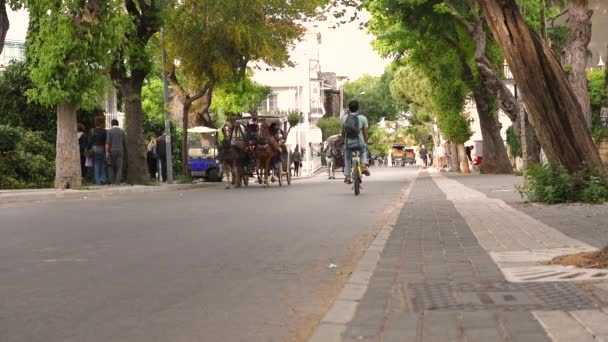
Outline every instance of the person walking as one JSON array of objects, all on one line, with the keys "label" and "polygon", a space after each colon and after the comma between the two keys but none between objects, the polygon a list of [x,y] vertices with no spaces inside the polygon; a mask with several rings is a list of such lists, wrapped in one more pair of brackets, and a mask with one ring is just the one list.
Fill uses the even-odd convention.
[{"label": "person walking", "polygon": [[106,172],[107,166],[105,149],[105,145],[107,140],[107,135],[105,127],[105,116],[97,116],[95,119],[95,128],[91,130],[91,133],[89,139],[89,149],[93,149],[94,176],[96,185],[103,185],[107,184],[107,176]]},{"label": "person walking", "polygon": [[122,180],[123,162],[125,147],[125,134],[123,130],[118,127],[119,123],[117,119],[112,119],[111,123],[112,127],[111,129],[107,131],[106,146],[106,156],[110,162],[110,169],[114,183],[115,184],[120,184]]},{"label": "person walking", "polygon": [[471,154],[472,154],[472,149],[473,151],[474,147],[473,145],[469,146],[468,145],[465,149],[465,152],[470,163],[472,163],[473,162]]},{"label": "person walking", "polygon": [[428,152],[424,144],[422,144],[420,149],[419,151],[419,155],[423,163],[423,168],[427,168],[428,164]]},{"label": "person walking", "polygon": [[158,166],[158,158],[157,147],[156,136],[153,134],[147,146],[147,156],[146,161],[147,159],[148,172],[151,180],[155,180],[157,172]]},{"label": "person walking", "polygon": [[80,157],[81,175],[82,179],[87,179],[87,168],[86,163],[87,155],[88,135],[84,132],[86,132],[86,127],[81,123],[77,123],[77,134],[79,146]]},{"label": "person walking", "polygon": [[160,160],[161,168],[161,181],[166,183],[167,179],[167,165],[166,142],[166,135],[163,133],[161,136],[156,139],[156,148],[158,159]]},{"label": "person walking", "polygon": [[294,166],[294,176],[299,176],[299,171],[301,166],[301,162],[302,160],[300,152],[299,145],[296,145],[296,146],[293,153],[292,154],[292,159]]}]

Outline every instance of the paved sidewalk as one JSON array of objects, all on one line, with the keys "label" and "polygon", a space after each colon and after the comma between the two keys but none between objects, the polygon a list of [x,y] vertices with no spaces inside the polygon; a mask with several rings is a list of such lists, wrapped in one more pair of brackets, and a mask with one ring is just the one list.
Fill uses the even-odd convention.
[{"label": "paved sidewalk", "polygon": [[[406,202],[368,281],[360,285],[364,294],[353,297],[352,303],[340,302],[341,307],[334,304],[310,341],[465,341],[469,342],[510,341],[608,341],[608,301],[608,284],[600,281],[606,280],[607,272],[571,269],[563,270],[556,266],[545,266],[540,263],[562,253],[595,249],[593,245],[577,239],[518,210],[497,198],[491,198],[459,181],[434,173],[421,172],[411,188]],[[481,188],[492,188],[491,184],[479,183]],[[356,270],[352,278],[359,277]]]},{"label": "paved sidewalk", "polygon": [[454,174],[448,174],[449,178],[457,181],[468,187],[484,193],[488,197],[503,200],[510,206],[560,231],[566,235],[584,242],[597,248],[601,248],[608,245],[608,235],[606,231],[608,224],[608,204],[601,205],[571,204],[547,205],[535,203],[527,203],[515,189],[515,186],[521,185],[523,180],[521,176],[505,175],[473,175],[465,176]]},{"label": "paved sidewalk", "polygon": [[177,191],[206,188],[220,186],[224,183],[200,183],[198,184],[166,184],[155,186],[134,185],[114,186],[94,186],[84,188],[80,190],[33,189],[19,190],[0,190],[0,205],[6,204],[17,203],[38,202],[43,201],[71,199],[101,198],[122,195],[148,193],[158,192]]}]

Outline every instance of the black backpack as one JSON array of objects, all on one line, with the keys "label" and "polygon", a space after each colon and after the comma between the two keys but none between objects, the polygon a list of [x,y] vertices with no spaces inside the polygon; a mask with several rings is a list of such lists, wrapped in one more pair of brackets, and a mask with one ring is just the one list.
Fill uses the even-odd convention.
[{"label": "black backpack", "polygon": [[353,115],[349,114],[343,126],[347,138],[358,138],[360,129],[359,128],[359,122],[358,115]]}]

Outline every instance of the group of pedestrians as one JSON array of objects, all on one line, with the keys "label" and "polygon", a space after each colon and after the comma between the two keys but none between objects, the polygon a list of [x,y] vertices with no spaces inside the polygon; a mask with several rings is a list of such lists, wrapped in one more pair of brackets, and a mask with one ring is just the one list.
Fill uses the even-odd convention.
[{"label": "group of pedestrians", "polygon": [[89,170],[93,168],[93,177],[96,185],[105,185],[110,183],[119,184],[123,181],[123,170],[126,147],[125,135],[124,131],[120,128],[118,120],[114,119],[111,122],[112,127],[106,131],[105,126],[105,117],[99,116],[95,118],[95,128],[92,128],[87,135],[85,126],[81,123],[77,124],[81,171],[83,178],[89,174]]}]

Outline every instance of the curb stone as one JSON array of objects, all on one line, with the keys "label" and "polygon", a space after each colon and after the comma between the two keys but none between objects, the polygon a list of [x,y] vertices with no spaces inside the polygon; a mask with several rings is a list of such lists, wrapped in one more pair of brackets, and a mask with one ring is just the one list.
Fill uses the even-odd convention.
[{"label": "curb stone", "polygon": [[398,202],[389,205],[388,218],[386,223],[370,244],[361,258],[357,263],[356,268],[344,285],[340,293],[322,319],[314,330],[313,335],[307,340],[310,342],[323,342],[342,341],[342,334],[346,329],[347,324],[353,319],[360,302],[368,288],[370,280],[390,235],[399,217],[402,208],[407,202],[413,184],[420,172],[420,168],[410,183],[402,189]]},{"label": "curb stone", "polygon": [[204,183],[202,184],[180,184],[156,186],[136,186],[114,187],[90,190],[52,190],[20,191],[0,193],[0,205],[7,204],[24,203],[39,202],[57,200],[73,199],[102,198],[123,195],[163,192],[191,190],[209,188],[215,187],[221,185],[221,183]]}]

